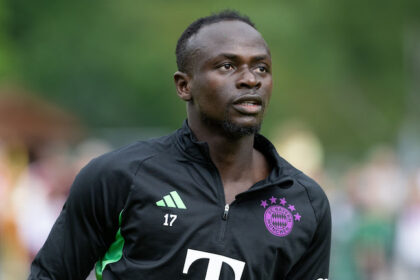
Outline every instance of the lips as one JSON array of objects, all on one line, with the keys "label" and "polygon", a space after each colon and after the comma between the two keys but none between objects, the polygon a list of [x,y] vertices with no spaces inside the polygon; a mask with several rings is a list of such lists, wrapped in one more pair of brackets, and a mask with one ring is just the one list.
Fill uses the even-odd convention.
[{"label": "lips", "polygon": [[260,96],[258,95],[252,94],[254,95],[244,95],[234,100],[233,104],[233,108],[242,114],[250,115],[254,115],[260,113],[262,110],[262,100]]}]

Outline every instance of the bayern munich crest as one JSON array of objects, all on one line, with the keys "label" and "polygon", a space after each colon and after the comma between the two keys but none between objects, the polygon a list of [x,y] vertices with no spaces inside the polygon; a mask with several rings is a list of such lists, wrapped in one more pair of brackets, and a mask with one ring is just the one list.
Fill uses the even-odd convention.
[{"label": "bayern munich crest", "polygon": [[[277,198],[273,196],[267,200],[262,200],[260,205],[265,209],[264,218],[265,225],[269,232],[274,235],[280,237],[287,236],[292,230],[295,222],[300,222],[301,216],[297,211],[294,205],[288,204],[285,198]],[[276,203],[278,199],[278,204]],[[266,202],[269,201],[269,203]]]}]

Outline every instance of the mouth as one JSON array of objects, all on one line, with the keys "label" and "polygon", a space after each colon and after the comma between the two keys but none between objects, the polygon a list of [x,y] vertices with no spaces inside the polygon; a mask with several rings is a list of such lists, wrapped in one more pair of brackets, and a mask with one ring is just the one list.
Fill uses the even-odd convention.
[{"label": "mouth", "polygon": [[254,115],[259,113],[261,112],[263,108],[262,104],[262,100],[260,96],[256,95],[244,95],[234,100],[233,104],[233,108],[242,114],[250,115]]}]

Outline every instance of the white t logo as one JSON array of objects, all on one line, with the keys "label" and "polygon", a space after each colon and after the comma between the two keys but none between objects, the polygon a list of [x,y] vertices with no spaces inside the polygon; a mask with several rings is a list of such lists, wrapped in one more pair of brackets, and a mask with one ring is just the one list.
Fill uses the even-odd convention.
[{"label": "white t logo", "polygon": [[188,274],[188,271],[192,263],[199,259],[209,259],[209,263],[208,266],[205,280],[219,280],[219,278],[223,262],[226,263],[234,270],[235,280],[240,280],[242,275],[245,264],[245,262],[239,261],[234,259],[219,255],[200,251],[196,250],[188,249],[183,271],[184,274]]}]

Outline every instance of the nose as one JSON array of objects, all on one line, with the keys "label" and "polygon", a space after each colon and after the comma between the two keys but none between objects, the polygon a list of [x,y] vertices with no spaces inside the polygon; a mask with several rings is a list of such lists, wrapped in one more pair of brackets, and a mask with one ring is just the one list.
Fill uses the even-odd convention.
[{"label": "nose", "polygon": [[242,72],[237,82],[237,88],[244,88],[254,89],[252,88],[259,89],[261,86],[261,82],[257,76],[252,70],[247,67],[242,71]]}]

